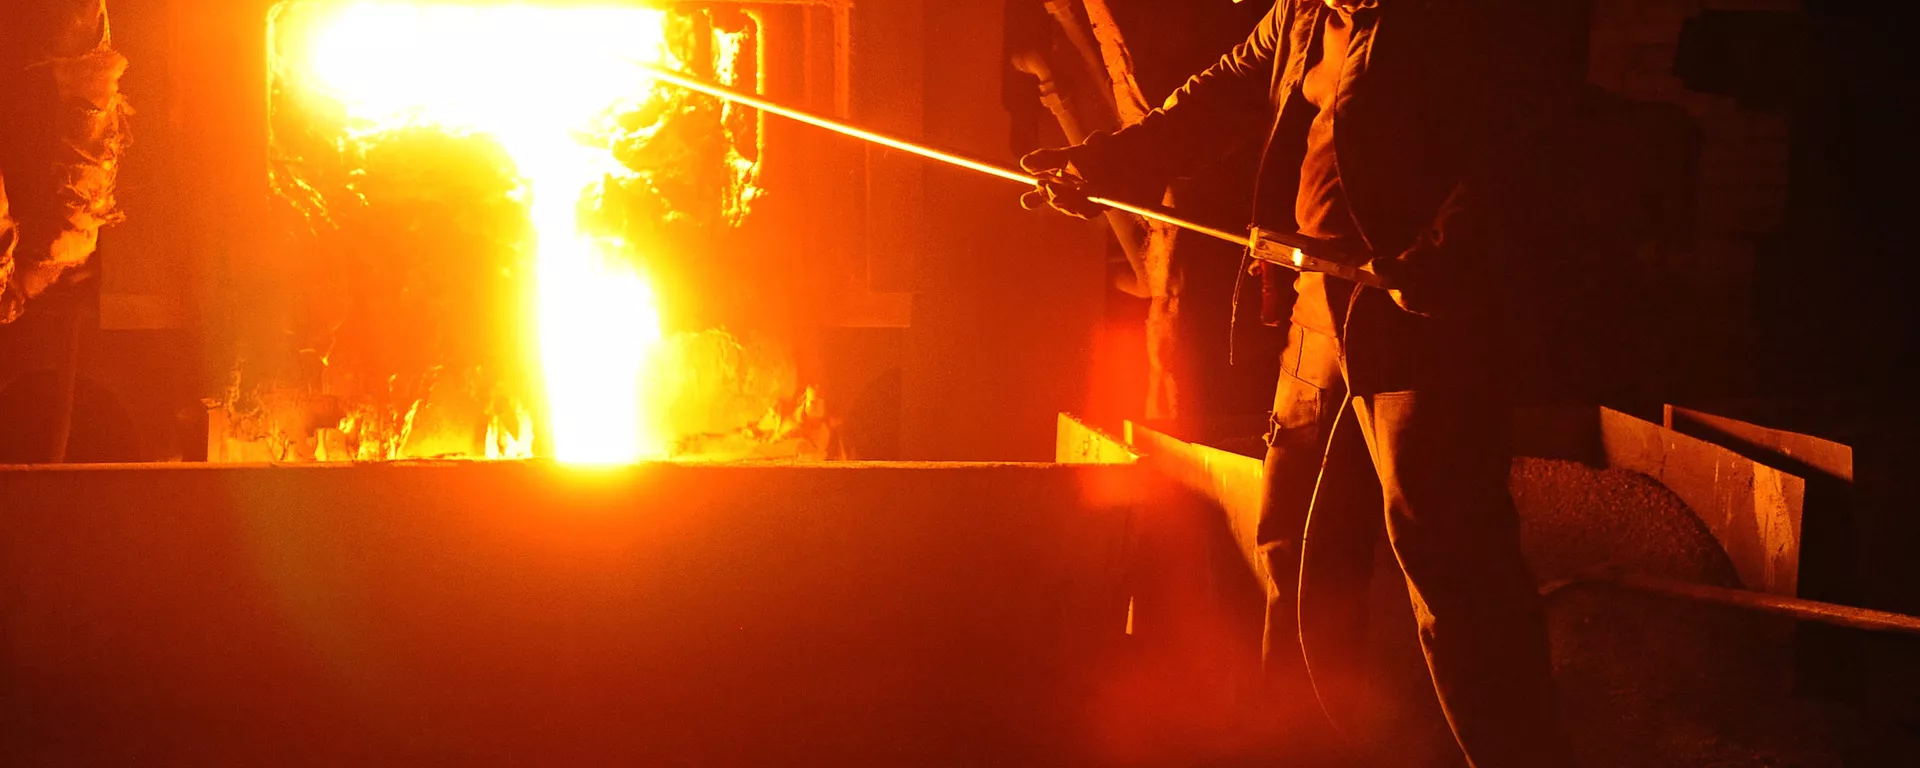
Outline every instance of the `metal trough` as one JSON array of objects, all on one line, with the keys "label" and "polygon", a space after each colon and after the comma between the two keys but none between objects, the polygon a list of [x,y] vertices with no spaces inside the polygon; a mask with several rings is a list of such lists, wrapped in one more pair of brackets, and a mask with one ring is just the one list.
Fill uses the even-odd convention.
[{"label": "metal trough", "polygon": [[1060,764],[1089,749],[1087,700],[1126,623],[1120,559],[1142,468],[1045,464],[646,465],[586,471],[542,463],[468,462],[376,465],[0,467],[0,762],[11,764],[649,764],[653,765]]}]

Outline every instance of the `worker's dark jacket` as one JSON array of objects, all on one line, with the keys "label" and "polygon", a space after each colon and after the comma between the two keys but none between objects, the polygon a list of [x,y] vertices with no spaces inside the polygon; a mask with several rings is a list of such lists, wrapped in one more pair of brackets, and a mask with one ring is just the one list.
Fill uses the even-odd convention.
[{"label": "worker's dark jacket", "polygon": [[[1509,327],[1553,257],[1552,164],[1583,86],[1586,55],[1586,4],[1581,0],[1380,0],[1380,7],[1355,18],[1348,68],[1334,102],[1334,142],[1340,178],[1360,234],[1375,260],[1397,260],[1411,287],[1427,292],[1438,325],[1455,329],[1454,336],[1483,336],[1486,328]],[[1075,152],[1075,164],[1094,186],[1127,191],[1182,175],[1251,140],[1266,141],[1253,218],[1262,227],[1291,230],[1307,120],[1289,118],[1313,111],[1300,92],[1308,46],[1318,32],[1321,14],[1333,13],[1322,0],[1281,0],[1247,39],[1140,122],[1111,135],[1096,135]],[[1304,291],[1318,288],[1315,275],[1298,286]]]}]

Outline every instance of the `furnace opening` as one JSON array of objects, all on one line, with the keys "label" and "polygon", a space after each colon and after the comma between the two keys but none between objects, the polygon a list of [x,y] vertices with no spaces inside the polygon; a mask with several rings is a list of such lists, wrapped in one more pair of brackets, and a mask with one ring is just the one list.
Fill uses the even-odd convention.
[{"label": "furnace opening", "polygon": [[424,2],[294,0],[275,6],[268,19],[270,182],[285,238],[262,257],[294,296],[267,332],[242,339],[241,361],[216,418],[244,459],[552,458],[575,463],[620,463],[654,458],[751,458],[782,442],[787,456],[808,457],[824,445],[807,427],[823,416],[816,396],[797,381],[790,352],[728,328],[711,305],[725,239],[752,216],[763,150],[758,113],[652,81],[643,65],[661,65],[736,87],[760,88],[759,22],[747,11],[596,5],[513,5]]}]

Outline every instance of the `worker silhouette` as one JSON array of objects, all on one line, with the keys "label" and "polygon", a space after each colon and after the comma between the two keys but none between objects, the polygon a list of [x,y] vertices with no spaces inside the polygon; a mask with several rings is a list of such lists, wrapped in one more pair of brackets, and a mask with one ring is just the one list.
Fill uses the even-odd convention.
[{"label": "worker silhouette", "polygon": [[[1551,271],[1554,201],[1539,192],[1545,166],[1574,111],[1585,77],[1586,7],[1580,0],[1281,0],[1243,42],[1138,123],[1068,148],[1034,151],[1021,164],[1043,180],[1022,202],[1085,216],[1098,211],[1086,194],[1130,200],[1238,147],[1263,142],[1252,223],[1326,241],[1332,253],[1360,254],[1395,290],[1368,289],[1315,273],[1293,278],[1288,331],[1272,412],[1258,540],[1271,578],[1263,663],[1276,700],[1314,696],[1351,751],[1369,764],[1539,768],[1573,764],[1556,708],[1541,602],[1520,551],[1518,518],[1508,490],[1512,407],[1519,364],[1528,358],[1540,285]],[[1365,675],[1367,584],[1382,531],[1404,578],[1433,690],[1417,704],[1444,717],[1438,749],[1362,737],[1388,723],[1416,720]]]}]

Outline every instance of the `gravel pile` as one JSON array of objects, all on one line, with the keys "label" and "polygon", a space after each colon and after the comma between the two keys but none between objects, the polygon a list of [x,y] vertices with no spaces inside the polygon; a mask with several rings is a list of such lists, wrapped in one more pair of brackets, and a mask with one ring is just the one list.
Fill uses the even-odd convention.
[{"label": "gravel pile", "polygon": [[[1701,768],[1707,766],[1838,766],[1842,727],[1836,714],[1790,695],[1792,624],[1770,617],[1605,589],[1574,587],[1550,596],[1547,607],[1559,686],[1571,732],[1588,768]],[[1521,515],[1528,559],[1542,583],[1605,565],[1631,572],[1708,584],[1738,586],[1736,572],[1708,530],[1681,500],[1656,481],[1636,472],[1526,457],[1516,460],[1511,486]]]},{"label": "gravel pile", "polygon": [[1542,582],[1570,577],[1584,570],[1610,565],[1635,573],[1714,585],[1739,586],[1737,573],[1711,533],[1683,501],[1655,479],[1624,469],[1600,469],[1575,462],[1521,457],[1515,462],[1510,485],[1523,522],[1523,545],[1535,574]]}]

